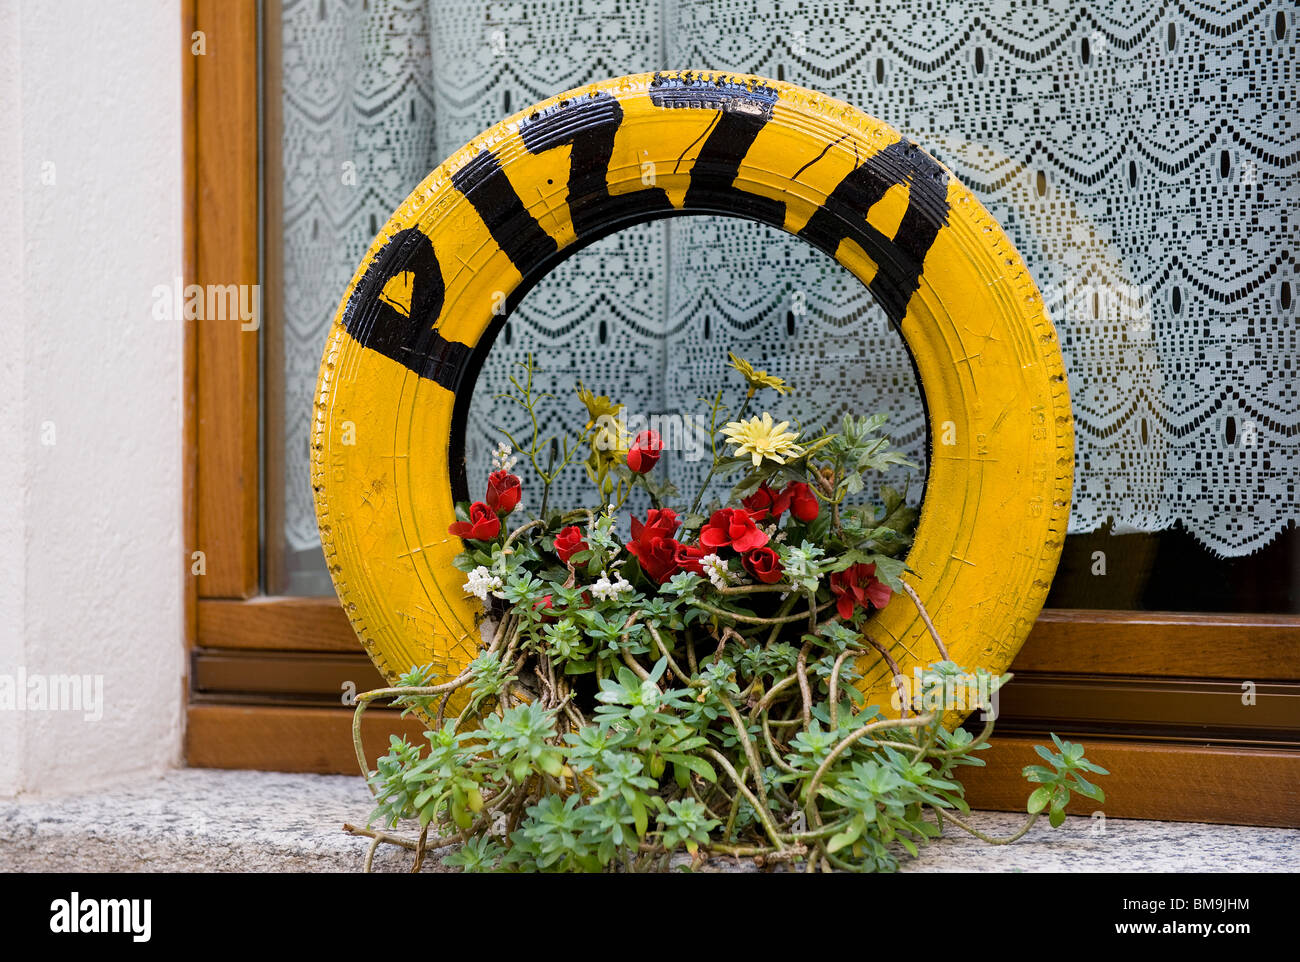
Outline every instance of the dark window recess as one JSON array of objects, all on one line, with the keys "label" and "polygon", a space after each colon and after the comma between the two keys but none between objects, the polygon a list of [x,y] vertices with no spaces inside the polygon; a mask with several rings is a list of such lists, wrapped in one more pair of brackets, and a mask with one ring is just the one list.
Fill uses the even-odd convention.
[{"label": "dark window recess", "polygon": [[1216,556],[1181,527],[1157,533],[1111,534],[1108,527],[1093,533],[1068,536],[1046,605],[1057,608],[1300,614],[1300,529],[1288,528],[1266,547],[1246,557],[1226,558]]}]

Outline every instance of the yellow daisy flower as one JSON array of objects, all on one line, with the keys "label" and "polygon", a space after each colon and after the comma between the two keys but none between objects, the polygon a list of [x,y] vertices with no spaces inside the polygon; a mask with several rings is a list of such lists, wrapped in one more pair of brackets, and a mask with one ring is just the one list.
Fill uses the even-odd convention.
[{"label": "yellow daisy flower", "polygon": [[788,431],[789,421],[781,422],[774,425],[772,415],[765,411],[761,417],[754,417],[742,422],[730,422],[724,426],[723,431],[727,443],[737,446],[734,454],[738,457],[750,455],[756,468],[765,459],[784,465],[786,458],[796,457],[804,452],[798,445],[799,433]]},{"label": "yellow daisy flower", "polygon": [[613,402],[609,396],[597,396],[580,382],[576,387],[578,396],[589,412],[589,420],[585,428],[591,429],[604,417],[617,419],[624,406],[623,404]]},{"label": "yellow daisy flower", "polygon": [[[590,439],[590,454],[585,463],[588,475],[592,482],[605,491],[612,490],[612,480],[609,476],[609,471],[613,466],[626,460],[631,441],[625,430],[625,422],[615,415],[601,414],[592,422],[595,428]],[[621,410],[621,405],[615,410]]]},{"label": "yellow daisy flower", "polygon": [[751,363],[729,351],[730,366],[742,374],[749,386],[748,396],[752,397],[760,388],[770,388],[781,394],[789,393],[792,389],[780,378],[769,374],[764,370],[755,370]]}]

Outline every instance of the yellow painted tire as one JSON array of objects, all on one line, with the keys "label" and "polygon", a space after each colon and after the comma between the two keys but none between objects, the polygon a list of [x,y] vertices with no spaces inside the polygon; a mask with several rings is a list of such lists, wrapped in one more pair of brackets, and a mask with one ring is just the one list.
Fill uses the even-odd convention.
[{"label": "yellow painted tire", "polygon": [[[480,646],[480,603],[462,592],[464,576],[451,565],[462,544],[446,532],[453,515],[453,485],[463,486],[463,427],[472,381],[503,318],[536,280],[577,248],[633,223],[687,212],[732,215],[783,227],[827,252],[868,286],[906,339],[926,402],[931,441],[928,477],[908,575],[958,665],[1001,672],[1019,649],[1044,601],[1065,536],[1073,473],[1073,433],[1063,362],[1053,326],[1024,263],[988,212],[953,175],[914,143],[847,103],[793,85],[749,76],[682,72],[624,77],[564,93],[501,122],[449,158],[418,186],[380,232],[353,278],[328,336],[312,419],[312,481],[324,553],[340,600],[370,657],[390,681],[414,664],[436,663],[444,680],[464,668]],[[938,658],[911,603],[898,597],[872,623],[905,674]],[[879,659],[862,666],[870,704],[890,705],[891,670]]]}]

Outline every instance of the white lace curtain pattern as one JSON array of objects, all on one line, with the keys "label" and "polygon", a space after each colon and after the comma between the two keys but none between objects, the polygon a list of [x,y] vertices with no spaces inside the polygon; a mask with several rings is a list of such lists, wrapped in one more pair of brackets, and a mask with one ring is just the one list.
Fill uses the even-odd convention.
[{"label": "white lace curtain pattern", "polygon": [[[1294,230],[1297,166],[1295,6],[1281,2],[1010,2],[695,0],[288,0],[283,4],[286,542],[304,551],[318,543],[306,470],[308,421],[321,344],[344,288],[373,236],[406,194],[446,155],[514,110],[590,80],[666,67],[745,71],[810,86],[856,104],[925,145],[980,197],[1016,243],[1045,296],[1061,336],[1077,422],[1077,476],[1070,530],[1161,531],[1180,524],[1215,554],[1240,557],[1260,549],[1297,520],[1300,443]],[[493,350],[476,391],[467,446],[471,484],[486,473],[491,423],[510,423],[507,409],[492,402],[514,361],[533,351],[557,394],[599,365],[618,379],[598,386],[646,414],[696,409],[695,397],[717,390],[728,347],[814,391],[792,401],[791,414],[819,420],[843,410],[889,410],[894,440],[923,462],[926,425],[904,347],[856,281],[823,255],[773,229],[688,217],[626,230],[579,253],[530,293]]]}]

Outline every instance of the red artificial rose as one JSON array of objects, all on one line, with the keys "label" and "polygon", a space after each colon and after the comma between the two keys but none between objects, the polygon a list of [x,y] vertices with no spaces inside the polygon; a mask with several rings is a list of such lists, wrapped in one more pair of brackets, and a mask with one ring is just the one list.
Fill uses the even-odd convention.
[{"label": "red artificial rose", "polygon": [[470,521],[458,521],[449,525],[448,532],[452,535],[470,540],[489,541],[497,538],[501,527],[500,517],[484,502],[474,502],[469,509]]},{"label": "red artificial rose", "polygon": [[806,523],[811,522],[818,517],[820,509],[818,500],[809,485],[803,482],[791,481],[783,491],[790,499],[792,513],[797,520]]},{"label": "red artificial rose", "polygon": [[764,546],[750,551],[743,556],[742,563],[746,570],[763,584],[772,584],[780,580],[784,574],[776,552],[770,547]]},{"label": "red artificial rose", "polygon": [[703,569],[700,560],[709,553],[706,548],[678,543],[675,550],[674,559],[676,566],[681,570],[703,575]]},{"label": "red artificial rose", "polygon": [[581,530],[576,526],[569,526],[558,532],[554,539],[554,550],[562,562],[568,563],[573,554],[590,549],[582,536]]},{"label": "red artificial rose", "polygon": [[511,513],[520,502],[521,494],[521,483],[519,477],[502,470],[492,472],[489,476],[486,497],[486,503],[496,514],[505,515]]},{"label": "red artificial rose", "polygon": [[681,570],[677,558],[678,549],[682,547],[676,540],[669,537],[660,537],[647,540],[629,542],[627,548],[637,558],[644,573],[652,580],[662,585]]},{"label": "red artificial rose", "polygon": [[647,472],[654,468],[661,456],[663,449],[663,442],[658,432],[651,430],[644,430],[637,435],[627,454],[627,465],[632,472],[638,474]]},{"label": "red artificial rose", "polygon": [[675,511],[671,509],[649,509],[645,523],[634,517],[631,520],[631,529],[632,541],[637,542],[652,540],[658,538],[672,538],[680,524]]},{"label": "red artificial rose", "polygon": [[756,527],[754,520],[747,510],[725,508],[714,512],[709,521],[700,532],[700,543],[706,547],[717,550],[726,547],[730,547],[742,554],[766,544],[769,537]]},{"label": "red artificial rose", "polygon": [[892,590],[875,577],[876,566],[872,564],[857,563],[844,571],[831,574],[830,585],[832,593],[837,596],[837,610],[840,616],[846,620],[852,617],[856,606],[883,609],[888,603],[892,595]]},{"label": "red artificial rose", "polygon": [[791,498],[789,486],[781,491],[775,491],[765,482],[748,497],[741,502],[756,522],[770,519],[777,520],[789,507]]},{"label": "red artificial rose", "polygon": [[681,523],[672,509],[649,509],[645,523],[634,517],[631,520],[631,539],[627,544],[628,551],[637,558],[648,577],[661,585],[681,569],[676,559],[678,543],[673,537]]}]

